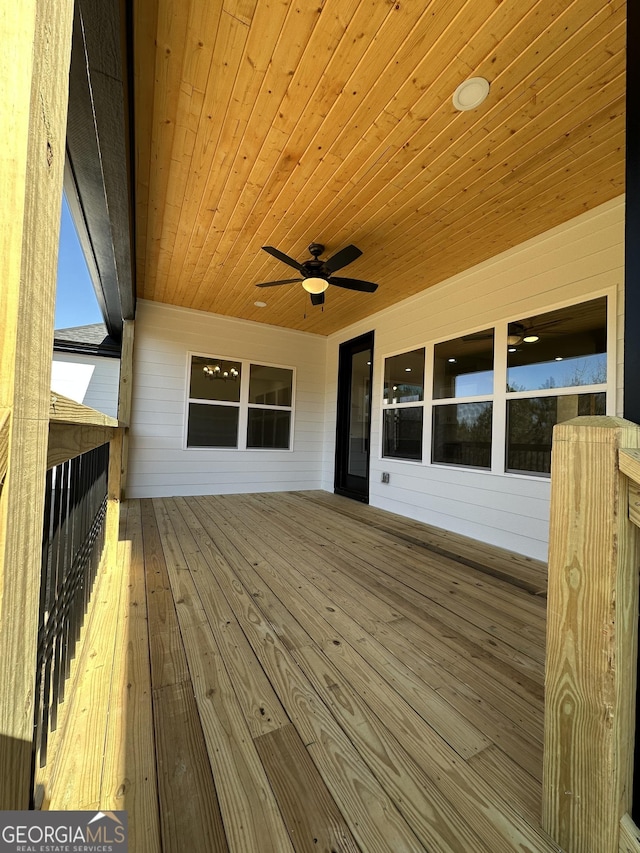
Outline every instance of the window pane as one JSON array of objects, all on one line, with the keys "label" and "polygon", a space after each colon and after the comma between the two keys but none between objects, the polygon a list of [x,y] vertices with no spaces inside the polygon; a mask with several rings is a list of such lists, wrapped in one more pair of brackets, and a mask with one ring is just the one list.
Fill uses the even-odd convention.
[{"label": "window pane", "polygon": [[384,390],[383,395],[385,403],[397,403],[423,401],[424,397],[424,374],[425,350],[423,348],[385,359],[384,384]]},{"label": "window pane", "polygon": [[422,460],[423,407],[409,407],[398,409],[384,409],[383,432],[383,456],[388,457],[412,460]]},{"label": "window pane", "polygon": [[190,403],[187,442],[188,447],[237,447],[238,422],[239,408],[234,406],[221,406]]},{"label": "window pane", "polygon": [[279,411],[272,409],[262,409],[250,408],[248,414],[247,448],[271,448],[288,449],[290,437],[290,423],[291,413],[287,411]]},{"label": "window pane", "polygon": [[491,468],[491,462],[492,402],[479,402],[436,406],[433,411],[433,462],[470,466],[482,468]]},{"label": "window pane", "polygon": [[[509,338],[507,390],[513,392],[597,384],[604,384],[606,380],[606,297],[601,298],[509,324]],[[536,339],[529,342],[525,341],[528,336]]]},{"label": "window pane", "polygon": [[494,330],[491,329],[434,345],[434,399],[473,396],[481,395],[486,396],[493,393]]},{"label": "window pane", "polygon": [[550,473],[551,459],[552,429],[554,425],[580,415],[605,415],[606,395],[601,393],[520,399],[512,399],[507,402],[507,472],[522,472]]},{"label": "window pane", "polygon": [[250,371],[249,403],[283,406],[291,406],[292,394],[292,383],[293,373],[290,369],[251,364]]},{"label": "window pane", "polygon": [[190,389],[189,394],[191,398],[229,402],[239,402],[240,398],[241,366],[240,362],[193,356],[191,364]]},{"label": "window pane", "polygon": [[348,442],[347,475],[367,478],[369,456],[370,414],[370,401],[371,349],[367,348],[351,355],[351,378],[349,412]]}]

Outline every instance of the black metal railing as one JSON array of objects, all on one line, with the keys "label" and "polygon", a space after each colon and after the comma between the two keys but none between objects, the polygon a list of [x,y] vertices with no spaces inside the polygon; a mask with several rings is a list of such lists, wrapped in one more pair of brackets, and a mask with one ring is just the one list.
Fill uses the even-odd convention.
[{"label": "black metal railing", "polygon": [[49,733],[56,730],[59,706],[65,695],[65,683],[70,671],[103,549],[107,498],[107,482],[110,445],[105,444],[47,471],[42,548],[42,561],[35,694],[36,698],[32,766],[34,777],[36,765],[43,768],[46,764]]}]

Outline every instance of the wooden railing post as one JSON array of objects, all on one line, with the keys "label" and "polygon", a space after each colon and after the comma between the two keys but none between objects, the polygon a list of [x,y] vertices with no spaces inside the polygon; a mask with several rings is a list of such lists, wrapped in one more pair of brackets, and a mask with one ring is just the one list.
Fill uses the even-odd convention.
[{"label": "wooden railing post", "polygon": [[35,674],[50,385],[59,228],[64,164],[73,0],[22,0],[2,5],[3,50],[0,54],[0,79],[2,83],[0,179],[0,410],[8,410],[10,418],[2,432],[4,481],[0,490],[0,659],[2,663],[2,688],[0,692],[0,809],[25,809],[29,802],[35,692]]},{"label": "wooden railing post", "polygon": [[108,564],[114,566],[117,562],[117,555],[120,513],[120,503],[124,496],[128,455],[128,431],[130,419],[132,396],[134,321],[125,320],[123,326],[122,349],[121,353],[118,408],[118,420],[121,427],[110,443],[107,519],[106,524],[106,544]]},{"label": "wooden railing post", "polygon": [[551,527],[550,531],[543,798],[543,827],[566,853],[618,853],[620,819],[630,809],[632,789],[636,675],[638,605],[638,533],[628,517],[627,480],[618,467],[619,449],[640,447],[640,427],[614,417],[579,417],[555,427],[552,460]]}]

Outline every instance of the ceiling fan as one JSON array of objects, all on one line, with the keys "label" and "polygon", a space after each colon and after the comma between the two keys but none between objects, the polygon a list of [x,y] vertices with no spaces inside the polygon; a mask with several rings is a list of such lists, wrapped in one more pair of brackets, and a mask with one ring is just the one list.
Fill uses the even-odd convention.
[{"label": "ceiling fan", "polygon": [[312,242],[307,249],[313,257],[301,264],[276,248],[264,245],[263,250],[297,270],[302,276],[298,278],[259,283],[256,287],[268,287],[301,282],[303,287],[310,295],[312,305],[323,305],[325,300],[325,292],[330,284],[346,289],[362,292],[373,293],[377,288],[378,284],[351,278],[336,277],[332,274],[356,260],[363,252],[355,246],[350,245],[339,251],[327,260],[322,261],[319,257],[324,251],[324,245]]}]

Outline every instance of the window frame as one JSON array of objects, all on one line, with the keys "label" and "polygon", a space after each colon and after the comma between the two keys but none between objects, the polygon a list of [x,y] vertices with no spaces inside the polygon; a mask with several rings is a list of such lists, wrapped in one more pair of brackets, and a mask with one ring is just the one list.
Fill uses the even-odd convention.
[{"label": "window frame", "polygon": [[[617,394],[617,288],[608,287],[571,299],[549,304],[538,305],[534,303],[530,307],[490,323],[486,322],[463,330],[456,334],[450,334],[381,354],[380,383],[378,387],[381,401],[379,427],[378,460],[386,464],[397,463],[531,480],[550,480],[546,472],[520,472],[507,470],[507,402],[511,399],[524,399],[545,396],[555,397],[578,394],[605,393],[605,411],[608,416],[615,415]],[[601,298],[606,297],[606,336],[607,378],[605,383],[526,391],[507,392],[507,340],[509,324],[528,316],[538,316]],[[491,468],[483,468],[443,462],[434,462],[432,458],[434,406],[484,401],[492,402],[492,429]],[[456,398],[433,398],[433,380],[435,349],[437,344],[492,328],[494,334],[493,393],[489,395],[468,396]],[[425,352],[424,392],[422,401],[398,404],[385,404],[383,394],[385,359],[423,348]],[[402,459],[383,455],[384,411],[389,408],[399,408],[421,406],[423,411],[423,443],[421,460]]]},{"label": "window frame", "polygon": [[[428,345],[424,344],[417,345],[382,355],[380,421],[379,432],[380,436],[379,449],[379,459],[413,465],[423,465],[425,458],[425,434],[427,426],[424,414],[427,400],[431,398],[427,395],[427,378],[430,367],[428,351]],[[384,394],[385,372],[385,363],[387,359],[421,350],[425,351],[424,360],[423,387],[422,400],[397,403],[385,402]],[[422,430],[421,459],[416,459],[384,455],[384,411],[411,408],[422,408]]]},{"label": "window frame", "polygon": [[[186,353],[185,402],[183,417],[182,449],[188,451],[208,452],[291,453],[294,448],[295,408],[296,398],[296,370],[295,366],[255,359],[244,358],[219,354],[214,356],[208,353],[193,350]],[[208,446],[191,446],[187,445],[189,425],[189,407],[191,403],[209,405],[227,406],[238,409],[238,436],[237,446],[233,447],[212,445]],[[241,364],[239,402],[208,400],[190,397],[191,367],[193,357],[203,358],[212,361],[231,361]],[[289,438],[288,447],[251,447],[247,445],[248,437],[248,415],[249,409],[285,411],[290,413]],[[252,365],[263,367],[271,367],[291,371],[291,406],[285,406],[249,402],[249,390]]]},{"label": "window frame", "polygon": [[[494,403],[497,384],[496,367],[496,359],[498,323],[492,325],[481,327],[477,330],[479,332],[493,330],[492,342],[493,346],[492,387],[490,393],[471,395],[444,397],[434,397],[434,391],[435,349],[439,344],[459,339],[470,333],[463,333],[454,337],[450,336],[433,342],[431,346],[432,355],[431,359],[432,369],[429,386],[431,440],[428,449],[428,456],[429,464],[435,467],[446,467],[461,470],[488,472],[493,471],[493,454],[495,443],[494,426],[495,410]],[[463,405],[469,403],[489,403],[491,407],[491,437],[490,460],[489,466],[466,465],[434,460],[434,445],[433,438],[437,408],[449,405]]]}]

